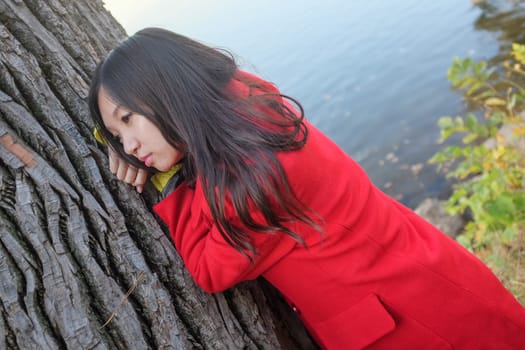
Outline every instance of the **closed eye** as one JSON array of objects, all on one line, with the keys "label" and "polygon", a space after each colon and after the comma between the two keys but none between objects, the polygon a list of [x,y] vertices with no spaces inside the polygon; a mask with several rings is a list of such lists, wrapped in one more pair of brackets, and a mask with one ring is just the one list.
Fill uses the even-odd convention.
[{"label": "closed eye", "polygon": [[130,120],[131,115],[132,117],[132,112],[128,112],[128,113],[124,115],[121,117],[121,121],[125,124],[127,124]]}]

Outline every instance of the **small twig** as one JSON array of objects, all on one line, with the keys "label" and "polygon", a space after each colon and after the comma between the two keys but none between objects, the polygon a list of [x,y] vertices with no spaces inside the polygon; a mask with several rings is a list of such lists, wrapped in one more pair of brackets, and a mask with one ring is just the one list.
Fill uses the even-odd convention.
[{"label": "small twig", "polygon": [[108,325],[112,320],[116,317],[118,308],[120,308],[128,298],[142,281],[143,280],[145,276],[145,272],[143,271],[142,270],[134,283],[129,289],[126,293],[121,299],[118,306],[115,309],[107,320],[99,329],[101,329]]}]

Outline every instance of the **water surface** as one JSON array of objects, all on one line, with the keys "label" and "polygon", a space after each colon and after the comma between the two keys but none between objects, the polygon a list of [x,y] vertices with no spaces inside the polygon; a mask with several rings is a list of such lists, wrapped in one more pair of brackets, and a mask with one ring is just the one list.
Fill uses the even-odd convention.
[{"label": "water surface", "polygon": [[244,67],[277,84],[283,93],[296,97],[301,101],[310,120],[333,139],[365,168],[375,184],[413,208],[425,197],[442,195],[449,188],[443,176],[425,161],[442,146],[437,145],[439,130],[436,123],[440,116],[465,114],[465,108],[460,95],[452,91],[445,76],[453,56],[491,59],[499,53],[501,42],[509,43],[512,38],[501,38],[501,29],[488,29],[481,24],[490,13],[467,0],[447,0],[431,1],[409,0],[385,1],[375,0],[275,1],[205,0],[199,1],[180,0],[176,2],[158,0],[135,6],[121,0],[107,0],[107,6],[130,34],[143,27],[159,25],[216,47],[226,48],[235,53]]}]

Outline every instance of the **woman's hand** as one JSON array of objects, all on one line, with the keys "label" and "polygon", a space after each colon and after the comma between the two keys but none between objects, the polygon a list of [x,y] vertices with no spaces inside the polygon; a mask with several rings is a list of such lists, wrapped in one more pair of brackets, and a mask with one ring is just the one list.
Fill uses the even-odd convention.
[{"label": "woman's hand", "polygon": [[142,193],[143,187],[147,180],[147,171],[143,169],[139,169],[131,165],[118,156],[116,152],[109,147],[108,146],[109,164],[111,173],[115,174],[118,179],[124,182],[136,187],[137,192]]}]

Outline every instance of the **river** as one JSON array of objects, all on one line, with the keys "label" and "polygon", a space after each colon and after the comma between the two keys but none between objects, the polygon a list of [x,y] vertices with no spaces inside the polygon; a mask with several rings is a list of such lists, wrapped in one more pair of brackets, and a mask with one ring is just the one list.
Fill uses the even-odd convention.
[{"label": "river", "polygon": [[[234,0],[181,0],[177,1],[157,0],[136,3],[120,0],[107,0],[105,4],[130,35],[142,27],[155,26],[164,27],[216,47],[226,48],[234,53],[243,67],[277,84],[283,93],[296,97],[305,106],[307,118],[327,134],[364,167],[375,184],[410,207],[415,207],[424,197],[445,195],[451,184],[426,161],[443,146],[437,143],[439,136],[438,117],[464,115],[466,108],[461,95],[451,89],[445,76],[454,56],[490,60],[498,57],[503,47],[522,35],[523,16],[510,30],[501,27],[515,19],[511,11],[523,1],[491,1],[491,5],[479,6],[468,0],[399,0],[395,1],[373,0],[327,0],[323,1],[287,0],[248,1]],[[500,21],[497,15],[507,14],[507,20]],[[514,35],[501,36],[510,33],[516,28]],[[487,21],[496,18],[494,25]]]}]

